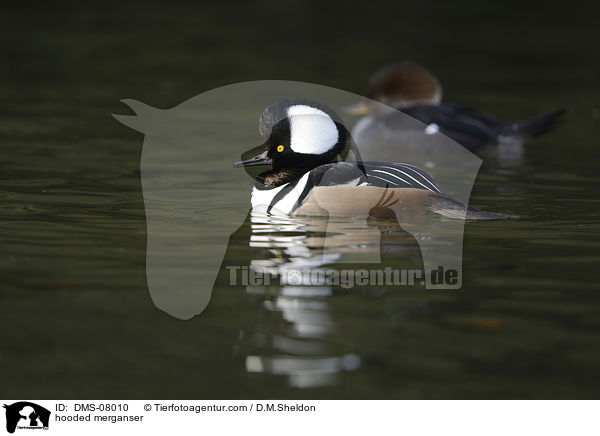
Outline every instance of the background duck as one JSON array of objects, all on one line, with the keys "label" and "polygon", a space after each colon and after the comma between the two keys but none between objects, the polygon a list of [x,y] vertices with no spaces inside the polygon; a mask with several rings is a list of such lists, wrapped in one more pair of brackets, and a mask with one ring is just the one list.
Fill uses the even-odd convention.
[{"label": "background duck", "polygon": [[[523,121],[508,121],[484,114],[473,108],[442,102],[442,88],[437,78],[424,68],[410,61],[405,61],[382,69],[373,74],[369,80],[366,93],[368,99],[346,109],[348,113],[367,116],[358,121],[351,134],[361,146],[370,147],[384,139],[389,140],[390,136],[398,135],[399,145],[411,145],[411,143],[428,142],[426,138],[441,133],[452,139],[469,150],[478,153],[499,146],[518,148],[526,141],[549,131],[558,123],[565,112],[564,108],[556,109]],[[414,124],[398,113],[398,111],[425,124]],[[385,104],[379,106],[372,100]]]}]

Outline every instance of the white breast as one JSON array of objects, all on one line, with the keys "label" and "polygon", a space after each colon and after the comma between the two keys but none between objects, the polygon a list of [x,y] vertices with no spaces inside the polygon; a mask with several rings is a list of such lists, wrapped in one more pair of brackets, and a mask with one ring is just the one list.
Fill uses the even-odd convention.
[{"label": "white breast", "polygon": [[[291,213],[298,199],[302,193],[307,183],[309,174],[307,172],[299,181],[296,186],[274,205],[270,212],[273,214],[283,214],[287,215]],[[260,190],[253,187],[251,199],[252,209],[261,212],[265,212],[271,204],[276,195],[289,184],[286,184],[279,187],[266,190]]]}]

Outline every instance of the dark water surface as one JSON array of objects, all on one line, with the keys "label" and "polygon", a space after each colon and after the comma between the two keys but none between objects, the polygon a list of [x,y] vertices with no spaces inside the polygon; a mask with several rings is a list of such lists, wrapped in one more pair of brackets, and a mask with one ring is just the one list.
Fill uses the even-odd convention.
[{"label": "dark water surface", "polygon": [[[597,397],[600,360],[600,185],[598,140],[600,116],[597,11],[519,4],[462,2],[399,5],[395,10],[376,2],[354,6],[345,3],[295,2],[286,7],[267,1],[250,10],[222,6],[170,7],[108,3],[93,8],[48,6],[34,10],[4,10],[0,17],[4,32],[0,90],[2,97],[0,206],[1,210],[0,387],[3,397],[58,398],[588,398]],[[491,158],[483,164],[470,201],[479,208],[520,216],[519,220],[468,223],[465,231],[463,288],[458,291],[426,291],[422,287],[402,288],[384,287],[229,286],[226,270],[219,275],[208,310],[190,321],[179,321],[156,309],[149,296],[145,273],[146,224],[139,169],[143,137],[117,123],[109,114],[127,112],[118,99],[135,98],[166,109],[213,87],[246,80],[281,79],[308,81],[361,93],[370,71],[403,57],[415,59],[436,72],[445,87],[445,100],[476,106],[487,113],[518,120],[555,107],[569,106],[567,122],[553,133],[530,142],[519,165],[503,166]],[[250,246],[253,221],[249,218],[231,238],[224,264],[248,264],[251,259],[277,263],[282,248],[294,245],[300,258],[308,259],[318,231],[285,227],[280,240]],[[382,256],[387,264],[421,268],[418,246],[399,229],[388,228]],[[357,229],[341,231],[356,237]]]}]

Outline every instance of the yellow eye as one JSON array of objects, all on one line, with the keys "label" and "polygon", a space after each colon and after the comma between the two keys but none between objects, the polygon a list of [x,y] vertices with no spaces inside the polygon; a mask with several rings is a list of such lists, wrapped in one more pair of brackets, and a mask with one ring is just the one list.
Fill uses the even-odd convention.
[{"label": "yellow eye", "polygon": [[284,146],[282,145],[278,145],[277,150],[279,152],[283,152],[284,148]]}]

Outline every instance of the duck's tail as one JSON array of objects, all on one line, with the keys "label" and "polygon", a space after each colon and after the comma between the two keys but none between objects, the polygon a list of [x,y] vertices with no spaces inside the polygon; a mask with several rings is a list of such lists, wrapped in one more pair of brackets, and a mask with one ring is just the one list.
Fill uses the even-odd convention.
[{"label": "duck's tail", "polygon": [[449,218],[458,219],[488,220],[509,219],[513,219],[518,217],[504,215],[482,211],[471,206],[466,206],[462,203],[458,201],[442,195],[437,195],[432,198],[432,200],[429,206],[429,210],[435,213]]},{"label": "duck's tail", "polygon": [[516,137],[526,139],[538,136],[548,132],[557,126],[562,120],[563,115],[567,112],[566,108],[561,108],[544,113],[528,120],[511,123],[506,126],[500,133],[500,136],[508,137],[512,138]]},{"label": "duck's tail", "polygon": [[467,206],[466,219],[488,220],[509,219],[513,219],[517,217],[511,216],[494,213],[482,211],[471,206]]}]

